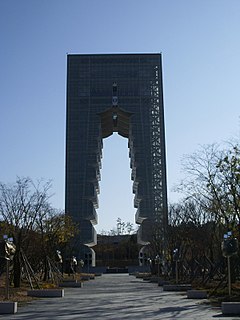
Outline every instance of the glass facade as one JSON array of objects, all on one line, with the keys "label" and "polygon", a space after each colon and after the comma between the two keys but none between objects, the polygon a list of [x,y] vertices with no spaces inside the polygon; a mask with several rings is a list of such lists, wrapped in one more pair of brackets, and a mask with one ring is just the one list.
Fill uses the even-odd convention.
[{"label": "glass facade", "polygon": [[[132,172],[133,190],[135,195],[134,204],[137,210],[136,215],[136,222],[140,224],[138,239],[140,243],[145,244],[151,241],[153,226],[158,221],[163,239],[167,221],[167,201],[164,120],[163,105],[161,54],[112,54],[80,55],[76,54],[67,56],[67,126],[66,149],[66,199],[65,206],[66,213],[72,216],[79,224],[80,231],[77,240],[77,247],[90,246],[96,245],[96,233],[93,226],[97,221],[96,210],[98,206],[98,200],[102,147],[102,139],[116,132],[128,139],[129,151]],[[81,250],[75,254],[81,256]]]}]

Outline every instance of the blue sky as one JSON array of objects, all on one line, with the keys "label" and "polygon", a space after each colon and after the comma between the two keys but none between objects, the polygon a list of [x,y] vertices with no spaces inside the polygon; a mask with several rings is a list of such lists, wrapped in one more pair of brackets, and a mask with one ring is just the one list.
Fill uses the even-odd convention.
[{"label": "blue sky", "polygon": [[[240,137],[240,0],[124,0],[118,1],[100,0],[0,0],[0,62],[1,66],[0,79],[0,151],[0,182],[14,182],[17,176],[29,176],[34,179],[52,179],[54,195],[51,200],[55,207],[64,209],[66,78],[66,53],[108,53],[163,52],[163,69],[168,181],[169,202],[177,201],[180,196],[172,192],[172,188],[183,176],[180,163],[183,156],[193,152],[201,145]],[[109,230],[115,226],[117,217],[133,223],[135,210],[132,201],[130,173],[127,145],[127,140],[115,135],[104,141],[104,151],[102,175],[98,230]]]}]

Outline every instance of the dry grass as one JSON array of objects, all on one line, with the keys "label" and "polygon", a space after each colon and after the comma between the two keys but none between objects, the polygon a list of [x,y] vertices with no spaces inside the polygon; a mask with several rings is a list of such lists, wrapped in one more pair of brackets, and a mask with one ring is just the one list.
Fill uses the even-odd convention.
[{"label": "dry grass", "polygon": [[[29,287],[14,288],[11,286],[10,285],[9,294],[9,300],[23,304],[31,301],[35,298],[27,296],[27,290],[29,290]],[[1,283],[0,290],[0,301],[6,301],[6,293],[5,284]]]},{"label": "dry grass", "polygon": [[[23,304],[39,298],[27,296],[27,291],[31,289],[31,288],[28,282],[22,280],[22,284],[20,288],[15,288],[11,285],[10,284],[9,293],[9,300]],[[2,274],[0,278],[0,301],[6,301],[6,295],[5,278],[5,274]],[[59,286],[57,284],[50,282],[39,282],[39,285],[41,289],[51,289],[56,288]],[[86,275],[90,276],[90,274],[86,274],[76,273],[78,274],[68,276],[67,274],[64,274],[64,279],[69,280],[74,280],[81,281],[81,277],[82,275]]]}]

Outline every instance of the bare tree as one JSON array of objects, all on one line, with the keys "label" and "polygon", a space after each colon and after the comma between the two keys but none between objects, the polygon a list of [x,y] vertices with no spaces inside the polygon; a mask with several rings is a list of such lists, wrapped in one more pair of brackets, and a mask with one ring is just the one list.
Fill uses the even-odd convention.
[{"label": "bare tree", "polygon": [[[70,251],[70,248],[68,248],[68,244],[73,240],[74,236],[78,233],[78,229],[77,224],[73,222],[71,217],[63,212],[50,207],[48,207],[45,215],[39,215],[36,222],[37,228],[36,230],[38,234],[40,239],[39,250],[35,256],[35,261],[43,263],[44,269],[44,274],[43,279],[47,281],[48,275],[48,260],[50,257],[54,261],[57,257],[56,252],[59,251],[66,255],[66,251]],[[71,242],[71,247],[73,246],[73,242]]]},{"label": "bare tree", "polygon": [[129,222],[124,222],[119,216],[116,221],[116,228],[113,228],[109,231],[108,232],[103,230],[101,231],[101,235],[107,234],[107,235],[111,236],[120,235],[124,235],[128,234],[129,235],[135,233],[136,231],[134,228],[133,223]]},{"label": "bare tree", "polygon": [[[178,222],[186,234],[191,222],[194,231],[189,238],[189,232],[186,240],[193,239],[190,249],[194,246],[211,262],[222,259],[221,248],[221,243],[223,239],[223,234],[227,231],[233,231],[233,235],[239,238],[240,208],[240,150],[239,143],[229,143],[223,146],[214,144],[201,147],[198,151],[191,155],[185,156],[183,162],[183,169],[186,174],[184,181],[180,184],[179,189],[187,195],[178,206],[170,210],[170,219],[168,220]],[[202,246],[194,236],[201,229],[198,239],[203,233],[202,242],[206,246]],[[181,229],[177,228],[178,236]]]},{"label": "bare tree", "polygon": [[49,197],[50,199],[49,191],[51,187],[51,182],[44,183],[40,181],[36,184],[29,178],[17,178],[16,183],[11,185],[7,185],[3,183],[0,183],[0,218],[9,225],[9,230],[16,246],[16,252],[14,258],[14,286],[19,288],[21,280],[21,265],[20,261],[21,251],[23,249],[27,251],[31,237],[29,237],[30,233],[36,231],[37,227],[37,221],[43,220],[47,213],[49,208]]},{"label": "bare tree", "polygon": [[239,145],[228,144],[227,148],[223,149],[214,144],[215,145],[204,146],[198,151],[189,156],[186,156],[183,162],[183,168],[186,174],[186,177],[179,187],[186,195],[188,199],[192,199],[200,204],[203,209],[209,214],[209,219],[220,223],[224,222],[229,229],[236,221],[240,223],[240,150]]}]

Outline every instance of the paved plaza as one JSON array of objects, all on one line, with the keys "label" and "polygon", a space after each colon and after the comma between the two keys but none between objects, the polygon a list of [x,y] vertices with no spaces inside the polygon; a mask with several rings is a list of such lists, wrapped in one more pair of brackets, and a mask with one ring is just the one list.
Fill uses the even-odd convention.
[{"label": "paved plaza", "polygon": [[240,317],[224,317],[221,312],[220,308],[213,307],[205,303],[206,300],[195,300],[187,299],[185,293],[163,292],[161,287],[158,287],[156,283],[148,283],[127,274],[104,274],[104,275],[84,283],[83,288],[65,288],[65,296],[62,298],[57,298],[39,299],[18,308],[18,312],[13,315],[0,315],[0,319],[13,319],[44,320],[55,319],[64,320],[89,319],[93,320],[98,319],[104,320],[127,319],[150,320],[163,319],[196,319],[200,320],[219,319],[240,319]]}]

